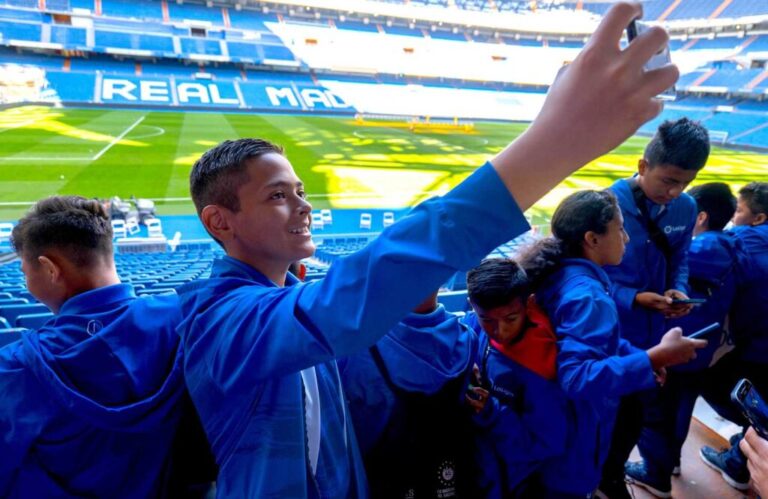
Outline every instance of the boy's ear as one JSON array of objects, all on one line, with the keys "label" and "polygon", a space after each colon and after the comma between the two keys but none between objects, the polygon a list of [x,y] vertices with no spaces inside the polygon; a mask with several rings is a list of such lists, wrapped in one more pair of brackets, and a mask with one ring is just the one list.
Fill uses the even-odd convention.
[{"label": "boy's ear", "polygon": [[697,227],[708,228],[708,224],[709,218],[708,213],[704,211],[700,211],[697,216],[695,224]]},{"label": "boy's ear", "polygon": [[644,176],[649,168],[649,166],[647,162],[644,158],[640,158],[638,161],[638,173],[640,176]]},{"label": "boy's ear", "polygon": [[764,223],[768,220],[768,214],[764,213],[759,213],[761,214],[756,215],[754,221],[753,219],[752,225],[755,226],[760,225]]},{"label": "boy's ear", "polygon": [[233,235],[233,230],[229,220],[231,213],[228,209],[218,205],[207,205],[202,209],[200,217],[203,224],[210,234],[223,243],[231,239]]},{"label": "boy's ear", "polygon": [[45,274],[48,278],[51,284],[56,283],[61,278],[62,274],[62,267],[57,263],[55,259],[45,255],[42,255],[37,258],[39,264],[43,267]]}]

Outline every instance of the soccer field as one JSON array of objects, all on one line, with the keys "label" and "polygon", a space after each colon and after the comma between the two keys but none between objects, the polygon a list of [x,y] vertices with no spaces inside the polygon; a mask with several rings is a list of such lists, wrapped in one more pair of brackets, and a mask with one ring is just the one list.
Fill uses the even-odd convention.
[{"label": "soccer field", "polygon": [[[316,208],[404,207],[449,189],[527,128],[525,124],[476,123],[473,129],[410,128],[406,122],[382,122],[301,115],[269,115],[91,109],[61,109],[45,107],[24,107],[0,110],[0,220],[17,219],[35,199],[56,194],[77,194],[89,197],[135,196],[156,199],[160,214],[181,214],[194,212],[189,196],[188,173],[195,160],[207,149],[225,139],[241,137],[262,137],[284,145]],[[577,189],[606,187],[616,179],[632,174],[648,138],[632,138],[610,154],[596,160],[556,188],[532,209],[536,221],[546,217],[566,194]],[[748,181],[759,178],[768,161],[768,155],[716,149],[696,182],[726,181],[736,189]]]}]

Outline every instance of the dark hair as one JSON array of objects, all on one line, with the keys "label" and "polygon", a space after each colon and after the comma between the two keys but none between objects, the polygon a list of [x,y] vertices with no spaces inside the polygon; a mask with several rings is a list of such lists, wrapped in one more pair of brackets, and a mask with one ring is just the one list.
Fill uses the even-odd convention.
[{"label": "dark hair", "polygon": [[518,263],[511,259],[494,258],[484,260],[480,265],[467,272],[467,285],[468,295],[473,304],[487,310],[506,305],[515,298],[526,300],[530,293],[530,284],[525,273]]},{"label": "dark hair", "polygon": [[586,190],[576,192],[566,197],[557,207],[551,222],[552,236],[537,241],[522,250],[518,260],[535,287],[558,268],[563,258],[582,257],[584,236],[588,231],[603,235],[607,230],[609,223],[616,217],[620,210],[615,194],[607,190],[600,191]]},{"label": "dark hair", "polygon": [[111,223],[105,209],[99,201],[78,196],[55,196],[38,201],[13,229],[11,239],[12,244],[17,253],[25,259],[33,261],[50,249],[54,249],[64,254],[66,258],[77,265],[86,267],[92,265],[99,259],[113,254],[112,238],[113,234]]},{"label": "dark hair", "polygon": [[709,135],[707,129],[698,122],[691,121],[687,118],[682,118],[676,121],[666,121],[659,126],[654,136],[645,148],[644,158],[650,167],[661,165],[668,165],[675,166],[684,170],[693,170],[697,171],[703,168],[707,161],[710,151]]},{"label": "dark hair", "polygon": [[239,211],[240,205],[237,193],[238,188],[248,181],[246,160],[256,158],[268,153],[284,154],[283,148],[263,139],[240,139],[232,141],[227,140],[204,153],[202,157],[196,161],[190,174],[190,192],[198,214],[200,214],[205,206],[213,204],[222,206],[234,212]]},{"label": "dark hair", "polygon": [[739,195],[747,205],[752,213],[756,215],[763,213],[768,214],[768,182],[752,182],[739,189]]},{"label": "dark hair", "polygon": [[698,211],[707,213],[708,219],[707,225],[709,230],[721,231],[734,215],[736,208],[736,199],[728,185],[720,182],[714,182],[695,186],[688,190],[688,194],[693,197],[697,204]]}]

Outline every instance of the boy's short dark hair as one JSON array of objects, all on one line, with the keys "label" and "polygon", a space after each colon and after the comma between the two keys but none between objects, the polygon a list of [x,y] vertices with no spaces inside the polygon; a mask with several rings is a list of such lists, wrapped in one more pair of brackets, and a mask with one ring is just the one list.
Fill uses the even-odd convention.
[{"label": "boy's short dark hair", "polygon": [[748,207],[753,214],[756,215],[763,213],[768,214],[768,182],[752,182],[739,189],[739,195],[740,197]]},{"label": "boy's short dark hair", "polygon": [[259,157],[268,153],[284,154],[283,148],[266,140],[249,138],[236,140],[227,140],[204,153],[202,157],[196,161],[190,174],[190,192],[198,214],[200,214],[205,206],[214,204],[222,206],[234,212],[239,211],[240,205],[237,193],[238,188],[248,181],[246,160]]},{"label": "boy's short dark hair", "polygon": [[105,209],[99,201],[78,196],[55,196],[38,201],[13,229],[11,239],[12,245],[18,254],[29,261],[34,261],[49,250],[54,249],[63,254],[70,261],[79,266],[87,267],[92,265],[100,258],[113,255],[112,241],[113,233],[110,219]]},{"label": "boy's short dark hair", "polygon": [[468,296],[472,303],[486,310],[492,309],[506,305],[518,297],[525,301],[531,293],[530,284],[525,272],[517,262],[511,259],[493,258],[484,260],[481,264],[467,273],[467,284]]},{"label": "boy's short dark hair", "polygon": [[659,126],[654,136],[645,148],[644,158],[650,167],[661,165],[668,165],[675,166],[684,170],[700,170],[705,166],[710,152],[709,134],[706,128],[698,122],[691,121],[687,118],[682,118],[676,121],[666,121]]},{"label": "boy's short dark hair", "polygon": [[722,230],[734,215],[736,208],[736,199],[728,185],[720,182],[714,182],[695,186],[688,190],[688,194],[693,197],[697,204],[698,211],[707,213],[708,217],[708,229],[717,231]]}]

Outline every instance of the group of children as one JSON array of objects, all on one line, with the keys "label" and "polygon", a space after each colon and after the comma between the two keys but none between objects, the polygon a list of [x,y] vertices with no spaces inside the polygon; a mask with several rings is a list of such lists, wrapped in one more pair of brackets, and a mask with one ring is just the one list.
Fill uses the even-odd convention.
[{"label": "group of children", "polygon": [[[625,25],[642,14],[638,4],[619,3],[610,10],[584,50],[552,86],[539,116],[523,135],[445,196],[424,202],[362,250],[333,264],[325,278],[303,284],[287,269],[313,253],[309,205],[302,184],[280,147],[258,138],[227,141],[206,152],[191,169],[190,191],[202,223],[227,254],[213,265],[210,278],[193,281],[174,295],[139,299],[116,275],[109,218],[96,202],[77,197],[57,197],[41,201],[15,226],[12,239],[31,293],[57,314],[50,322],[0,350],[1,495],[7,497],[169,497],[206,492],[206,482],[214,482],[217,497],[585,497],[614,485],[614,478],[623,486],[626,439],[616,446],[618,427],[650,427],[656,421],[646,416],[637,424],[622,417],[625,406],[649,415],[679,374],[671,368],[692,360],[708,341],[687,338],[667,321],[695,317],[689,305],[673,303],[712,274],[719,278],[708,292],[728,293],[749,312],[761,295],[759,271],[740,268],[732,275],[694,267],[694,250],[710,248],[720,239],[690,245],[694,226],[717,231],[723,216],[708,212],[682,192],[707,160],[706,130],[686,120],[664,124],[649,145],[636,178],[617,182],[609,191],[582,191],[565,198],[552,217],[552,236],[526,249],[516,260],[481,260],[493,249],[530,229],[522,212],[580,166],[617,146],[662,108],[655,96],[678,78],[673,65],[643,73],[643,63],[667,42],[665,31],[653,27],[622,50],[618,42]],[[756,184],[742,191],[736,221],[749,220],[734,236],[749,261],[765,257],[765,185]],[[737,368],[760,368],[766,331],[744,317],[731,315]],[[461,320],[436,303],[435,290],[457,271],[465,269],[472,312]],[[661,424],[656,433],[672,448],[685,437],[681,425]],[[645,452],[641,478],[628,467],[627,475],[639,481],[663,469]]]}]

